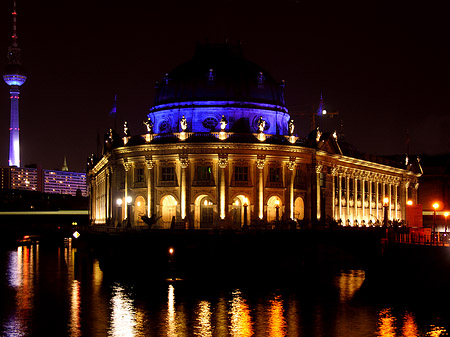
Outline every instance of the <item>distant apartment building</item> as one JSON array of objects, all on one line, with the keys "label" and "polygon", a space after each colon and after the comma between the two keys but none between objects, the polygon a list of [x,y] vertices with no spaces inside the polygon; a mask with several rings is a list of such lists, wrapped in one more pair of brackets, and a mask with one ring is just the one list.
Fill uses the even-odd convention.
[{"label": "distant apartment building", "polygon": [[36,191],[47,193],[64,194],[77,195],[77,193],[83,196],[87,196],[86,174],[84,173],[54,170],[49,170],[40,168],[2,167],[0,171],[1,177],[0,176],[1,189],[14,189]]}]

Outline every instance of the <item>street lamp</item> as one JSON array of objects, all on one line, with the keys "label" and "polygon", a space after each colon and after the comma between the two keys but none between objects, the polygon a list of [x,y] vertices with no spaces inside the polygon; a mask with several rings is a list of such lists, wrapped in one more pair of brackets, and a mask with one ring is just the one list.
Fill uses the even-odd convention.
[{"label": "street lamp", "polygon": [[278,223],[279,219],[279,215],[280,201],[279,199],[278,199],[275,200],[276,216],[276,220]]},{"label": "street lamp", "polygon": [[447,218],[449,214],[449,212],[444,212],[445,226],[445,233],[447,230]]},{"label": "street lamp", "polygon": [[439,207],[439,203],[438,202],[434,202],[436,203],[433,203],[434,213],[433,222],[434,232],[436,232],[436,211]]},{"label": "street lamp", "polygon": [[384,213],[384,226],[387,227],[388,223],[388,211],[389,203],[389,199],[388,197],[384,197],[383,201]]},{"label": "street lamp", "polygon": [[122,209],[121,209],[123,201],[122,198],[118,198],[116,201],[116,204],[118,208],[117,214],[117,218],[118,222],[117,223],[117,227],[121,227],[120,226],[122,219]]},{"label": "street lamp", "polygon": [[131,212],[131,208],[132,198],[131,196],[127,196],[126,200],[128,209],[127,212],[127,228],[131,227],[130,216]]},{"label": "street lamp", "polygon": [[244,215],[244,222],[243,229],[247,229],[248,228],[247,221],[247,213],[248,203],[248,199],[246,198],[243,199]]}]

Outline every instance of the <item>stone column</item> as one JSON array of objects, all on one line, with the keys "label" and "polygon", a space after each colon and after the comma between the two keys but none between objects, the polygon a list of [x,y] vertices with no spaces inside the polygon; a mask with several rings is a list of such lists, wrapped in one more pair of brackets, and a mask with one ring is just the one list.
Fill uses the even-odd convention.
[{"label": "stone column", "polygon": [[390,183],[388,184],[387,185],[389,189],[388,193],[389,192],[388,196],[389,200],[389,220],[392,219],[392,184]]},{"label": "stone column", "polygon": [[189,164],[188,156],[186,155],[179,155],[180,164],[181,168],[181,175],[180,202],[180,210],[181,220],[185,220],[187,212],[186,213],[186,209],[187,199],[186,201],[187,193],[187,188],[186,183],[187,185],[186,173],[187,175],[186,169],[188,168]]},{"label": "stone column", "polygon": [[317,164],[315,168],[316,172],[316,200],[317,210],[316,214],[317,220],[321,220],[321,207],[320,188],[320,174],[322,170],[323,166],[324,165],[318,164]]},{"label": "stone column", "polygon": [[[358,208],[357,204],[358,194],[358,190],[357,186],[358,180],[356,176],[355,175],[353,184],[354,189],[353,194],[354,192],[354,223],[356,219],[357,221],[358,219]],[[360,222],[359,220],[358,222]]]},{"label": "stone column", "polygon": [[219,177],[220,181],[219,186],[219,213],[220,219],[224,220],[226,216],[226,175],[226,170],[225,172],[228,162],[228,158],[227,154],[219,154],[218,167],[219,165]]},{"label": "stone column", "polygon": [[375,181],[376,185],[376,216],[377,220],[379,220],[379,183],[378,176]]},{"label": "stone column", "polygon": [[294,189],[295,169],[295,157],[290,157],[288,164],[287,162],[287,167],[290,172],[291,170],[289,189],[289,204],[290,210],[289,208],[290,214],[290,219],[294,221]]},{"label": "stone column", "polygon": [[146,165],[147,169],[147,216],[150,218],[153,214],[152,201],[153,203],[152,192],[153,188],[152,184],[153,180],[152,173],[153,173],[154,163],[151,156],[147,156],[145,160]]},{"label": "stone column", "polygon": [[132,164],[125,160],[124,160],[123,166],[124,164],[124,200],[122,206],[123,208],[124,206],[124,216],[127,220],[128,218],[128,205],[127,201],[128,193],[128,171],[131,169],[132,165]]},{"label": "stone column", "polygon": [[257,158],[256,163],[258,170],[258,196],[257,200],[258,208],[258,216],[261,221],[264,217],[264,171],[265,159],[265,155],[258,155]]},{"label": "stone column", "polygon": [[361,223],[363,219],[364,221],[365,219],[365,183],[366,181],[364,175],[363,178],[361,180],[361,199],[362,203],[361,208],[362,212],[361,217]]},{"label": "stone column", "polygon": [[350,176],[348,175],[346,175],[346,222],[350,217],[350,202],[349,204],[350,198]]},{"label": "stone column", "polygon": [[110,181],[111,177],[107,168],[105,171],[105,224],[107,224],[109,223],[110,215]]},{"label": "stone column", "polygon": [[338,194],[339,192],[338,199],[339,215],[339,219],[342,219],[342,174],[339,174],[339,178],[338,185],[339,183]]},{"label": "stone column", "polygon": [[371,176],[370,175],[368,180],[369,188],[369,192],[368,190],[369,198],[369,208],[368,221],[371,220],[373,221],[372,201],[373,186],[373,182],[371,178]]}]

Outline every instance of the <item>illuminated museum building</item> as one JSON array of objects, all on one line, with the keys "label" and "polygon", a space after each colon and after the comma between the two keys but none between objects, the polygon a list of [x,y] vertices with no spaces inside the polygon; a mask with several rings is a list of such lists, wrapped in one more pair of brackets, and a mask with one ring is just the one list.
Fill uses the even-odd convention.
[{"label": "illuminated museum building", "polygon": [[141,215],[159,218],[155,228],[169,228],[173,225],[194,228],[261,226],[279,220],[303,220],[307,223],[335,220],[345,225],[368,225],[383,220],[383,198],[389,198],[388,215],[389,220],[404,219],[407,199],[416,203],[419,173],[412,167],[419,167],[405,162],[395,165],[345,155],[342,151],[336,133],[325,134],[315,129],[303,140],[295,135],[294,126],[285,104],[284,95],[284,82],[278,83],[259,66],[245,59],[239,47],[207,44],[198,46],[192,59],[166,74],[161,82],[157,83],[155,101],[142,128],[142,135],[131,136],[125,122],[123,138],[111,129],[105,136],[103,156],[98,159],[92,157],[88,162],[90,196],[90,217],[92,224],[121,225],[125,223],[135,226],[144,225]]}]

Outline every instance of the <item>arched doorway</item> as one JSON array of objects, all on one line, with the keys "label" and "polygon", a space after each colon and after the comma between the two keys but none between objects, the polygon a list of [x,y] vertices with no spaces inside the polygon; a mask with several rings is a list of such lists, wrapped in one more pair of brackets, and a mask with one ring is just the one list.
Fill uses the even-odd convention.
[{"label": "arched doorway", "polygon": [[269,223],[273,221],[281,220],[282,214],[282,206],[280,198],[276,196],[273,196],[268,199],[267,206],[267,222],[270,222]]},{"label": "arched doorway", "polygon": [[146,215],[146,204],[145,200],[142,196],[138,196],[135,200],[134,211],[134,223],[139,226],[140,225],[144,225],[144,223],[141,217],[145,215]]},{"label": "arched doorway", "polygon": [[231,214],[233,226],[239,228],[244,226],[246,221],[248,227],[249,223],[250,216],[249,209],[249,203],[248,198],[242,195],[237,195],[233,200],[232,206],[231,209]]},{"label": "arched doorway", "polygon": [[213,203],[209,197],[205,197],[201,199],[200,204],[200,228],[212,228],[213,226],[213,220],[214,214]]},{"label": "arched doorway", "polygon": [[204,194],[199,196],[195,200],[194,204],[195,208],[194,217],[194,228],[212,228],[214,225],[214,204],[211,198],[207,195]]},{"label": "arched doorway", "polygon": [[166,228],[170,227],[173,218],[174,216],[176,220],[176,212],[177,202],[175,198],[171,195],[166,195],[161,201],[161,206],[162,210],[161,211],[162,219],[161,219],[163,223]]},{"label": "arched doorway", "polygon": [[297,197],[295,200],[294,207],[294,218],[299,220],[303,220],[304,218],[304,202],[302,198],[301,197]]}]

